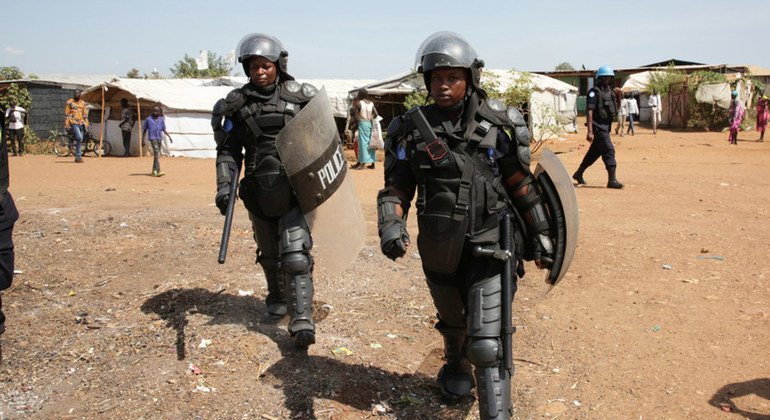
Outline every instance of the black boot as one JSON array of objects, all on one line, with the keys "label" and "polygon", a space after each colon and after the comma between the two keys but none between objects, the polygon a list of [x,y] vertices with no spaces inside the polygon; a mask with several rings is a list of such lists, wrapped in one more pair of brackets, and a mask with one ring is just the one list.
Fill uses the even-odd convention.
[{"label": "black boot", "polygon": [[617,180],[616,175],[616,168],[612,167],[614,168],[608,168],[608,181],[607,188],[617,189],[621,189],[625,186]]},{"label": "black boot", "polygon": [[441,385],[442,399],[448,403],[456,403],[463,399],[469,395],[474,386],[474,382],[472,374],[472,368],[470,362],[464,357],[465,333],[463,329],[443,329],[442,333],[444,340],[444,349],[446,362],[439,372],[438,380]]},{"label": "black boot", "polygon": [[309,272],[304,274],[287,274],[288,278],[287,289],[288,287],[289,313],[290,319],[288,327],[289,332],[294,341],[295,347],[305,349],[316,342],[314,321],[312,315],[312,302],[314,291],[312,279],[312,274]]},{"label": "black boot", "polygon": [[586,168],[582,166],[580,166],[578,170],[572,175],[572,178],[576,181],[578,185],[587,185],[587,183],[583,177],[583,174]]},{"label": "black boot", "polygon": [[267,258],[261,255],[256,260],[262,267],[266,278],[268,289],[268,294],[265,300],[266,308],[269,315],[274,318],[282,318],[287,314],[288,306],[286,296],[286,280],[285,273],[279,269],[277,258]]}]

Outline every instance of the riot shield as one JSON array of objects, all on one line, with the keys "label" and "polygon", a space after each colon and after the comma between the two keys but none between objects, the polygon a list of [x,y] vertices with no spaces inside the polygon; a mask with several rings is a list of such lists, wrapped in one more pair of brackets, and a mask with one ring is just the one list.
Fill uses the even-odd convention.
[{"label": "riot shield", "polygon": [[347,166],[332,110],[326,91],[323,87],[310,102],[283,128],[276,139],[276,146],[302,211],[310,227],[318,265],[330,275],[338,274],[354,260],[363,246],[366,236],[366,225],[352,178],[348,174]]},{"label": "riot shield", "polygon": [[552,285],[557,284],[565,275],[573,259],[577,242],[579,223],[578,204],[571,178],[558,157],[548,149],[544,149],[539,160],[534,174],[543,193],[543,198],[549,214],[551,229],[551,235],[555,248],[553,264],[546,277],[546,282]]}]

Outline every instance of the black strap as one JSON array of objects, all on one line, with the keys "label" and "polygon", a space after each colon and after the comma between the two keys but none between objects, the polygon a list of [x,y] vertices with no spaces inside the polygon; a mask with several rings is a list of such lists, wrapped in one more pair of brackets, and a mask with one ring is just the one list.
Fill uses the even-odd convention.
[{"label": "black strap", "polygon": [[255,120],[255,116],[250,110],[247,106],[243,106],[240,111],[241,117],[247,125],[249,129],[256,138],[261,137],[263,133],[258,125]]}]

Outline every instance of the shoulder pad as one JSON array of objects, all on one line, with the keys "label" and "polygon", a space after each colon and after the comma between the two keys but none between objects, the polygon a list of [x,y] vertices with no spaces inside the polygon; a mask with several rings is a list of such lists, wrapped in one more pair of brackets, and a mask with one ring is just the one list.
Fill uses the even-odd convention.
[{"label": "shoulder pad", "polygon": [[226,100],[223,98],[217,101],[214,105],[212,111],[212,115],[219,116],[225,115],[224,114],[226,107]]},{"label": "shoulder pad", "polygon": [[513,107],[509,107],[506,112],[506,116],[507,118],[513,126],[525,126],[527,125],[523,115],[519,110]]},{"label": "shoulder pad", "polygon": [[404,118],[404,115],[400,115],[393,118],[387,128],[387,137],[394,138],[405,134],[412,130],[413,126],[411,119]]},{"label": "shoulder pad", "polygon": [[288,102],[301,104],[309,102],[314,97],[318,90],[313,85],[305,83],[301,84],[293,80],[283,82],[280,97],[280,98]]},{"label": "shoulder pad", "polygon": [[[244,105],[246,101],[245,97],[240,89],[235,89],[228,93],[227,97],[223,100],[217,102],[214,107],[213,113],[221,115],[228,115],[228,116],[233,114]],[[217,113],[217,109],[218,105],[220,108],[222,113]],[[224,102],[221,105],[220,102]]]},{"label": "shoulder pad", "polygon": [[501,101],[497,99],[491,98],[487,98],[486,101],[487,106],[492,110],[496,112],[504,111],[506,108],[505,104]]},{"label": "shoulder pad", "polygon": [[311,84],[306,83],[302,83],[302,91],[303,95],[310,99],[311,99],[315,96],[318,91],[316,87]]},{"label": "shoulder pad", "polygon": [[505,105],[498,100],[488,98],[483,101],[479,107],[477,114],[488,121],[497,126],[508,125],[506,116],[505,115]]},{"label": "shoulder pad", "polygon": [[285,90],[291,94],[295,94],[299,92],[301,87],[301,84],[293,80],[290,80],[284,83]]}]

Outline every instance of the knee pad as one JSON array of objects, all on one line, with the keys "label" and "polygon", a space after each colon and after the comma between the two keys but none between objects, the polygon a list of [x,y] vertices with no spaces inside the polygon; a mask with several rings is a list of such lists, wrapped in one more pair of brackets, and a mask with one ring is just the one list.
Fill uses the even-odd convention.
[{"label": "knee pad", "polygon": [[311,269],[313,264],[311,255],[300,252],[292,252],[287,254],[282,255],[280,265],[283,271],[289,275],[298,275],[308,273]]},{"label": "knee pad", "polygon": [[309,229],[304,217],[297,206],[279,220],[279,233],[280,231],[279,245],[281,254],[286,254],[294,252],[309,252],[312,248],[312,241]]},{"label": "knee pad", "polygon": [[468,345],[466,349],[466,357],[474,366],[481,367],[493,367],[498,365],[502,358],[502,348],[498,339],[490,338],[484,338],[482,339],[473,339]]}]

